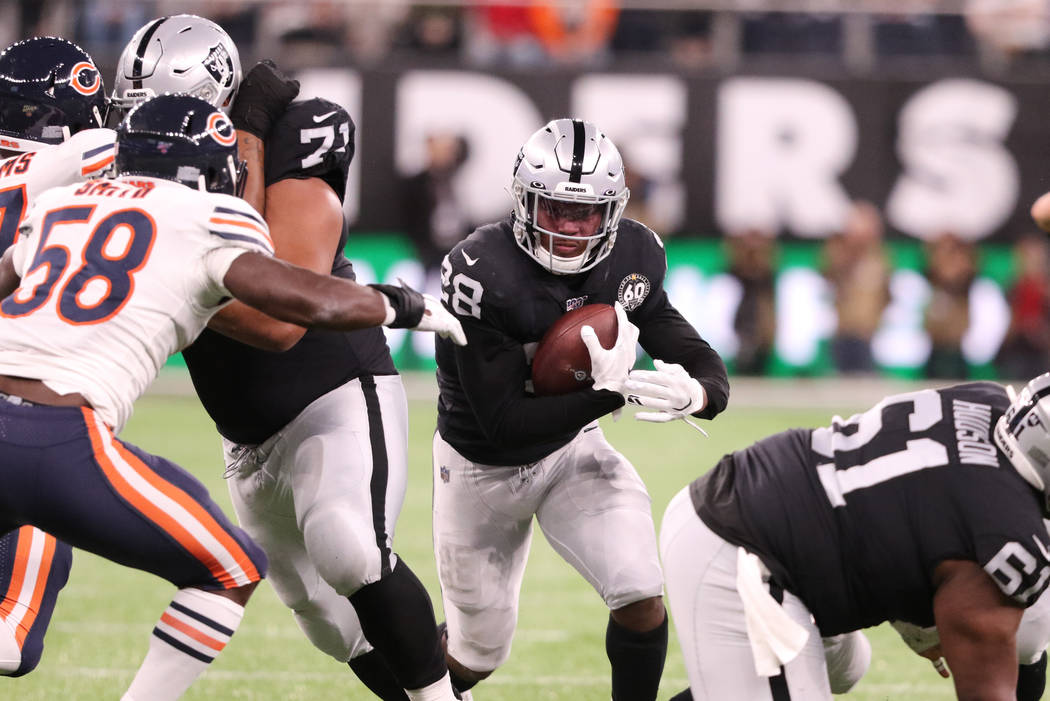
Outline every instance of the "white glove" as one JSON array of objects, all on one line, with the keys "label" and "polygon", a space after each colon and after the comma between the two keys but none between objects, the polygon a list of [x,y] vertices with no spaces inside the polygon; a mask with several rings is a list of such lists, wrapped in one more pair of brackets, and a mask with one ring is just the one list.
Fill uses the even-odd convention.
[{"label": "white glove", "polygon": [[636,359],[636,347],[639,334],[638,328],[628,320],[625,311],[620,303],[616,301],[614,308],[618,323],[617,337],[612,349],[605,349],[591,326],[585,324],[579,332],[591,358],[591,376],[594,380],[593,389],[607,389],[624,394],[623,388]]},{"label": "white glove", "polygon": [[463,346],[467,345],[467,340],[460,322],[455,316],[445,309],[439,300],[428,294],[423,294],[424,304],[424,312],[419,324],[411,329],[415,331],[426,331],[433,332],[444,338],[451,338],[456,345]]},{"label": "white glove", "polygon": [[691,377],[681,365],[669,363],[656,359],[654,363],[656,371],[634,370],[630,372],[625,388],[629,403],[635,404],[657,410],[652,412],[641,412],[634,414],[637,420],[662,423],[684,418],[704,408],[706,404],[706,394],[702,386],[695,378]]}]

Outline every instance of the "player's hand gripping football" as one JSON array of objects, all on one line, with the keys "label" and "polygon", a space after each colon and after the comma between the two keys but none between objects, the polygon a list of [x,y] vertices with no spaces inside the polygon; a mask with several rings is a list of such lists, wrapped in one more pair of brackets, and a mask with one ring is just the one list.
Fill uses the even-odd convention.
[{"label": "player's hand gripping football", "polygon": [[580,329],[580,334],[590,356],[591,364],[591,374],[594,390],[607,389],[625,395],[624,386],[636,359],[636,347],[639,334],[638,328],[628,320],[624,309],[620,303],[616,301],[614,308],[617,318],[617,337],[612,349],[604,349],[592,326],[586,325]]},{"label": "player's hand gripping football", "polygon": [[654,362],[655,370],[635,370],[631,371],[626,387],[631,402],[655,410],[650,412],[641,412],[634,414],[637,420],[662,423],[684,418],[704,408],[706,404],[706,394],[702,386],[695,378],[691,377],[680,364],[667,363],[656,358]]},{"label": "player's hand gripping football", "polygon": [[267,59],[256,64],[247,74],[241,84],[229,113],[232,123],[236,129],[245,131],[264,140],[272,125],[276,122],[299,93],[299,82],[283,74],[272,61]]}]

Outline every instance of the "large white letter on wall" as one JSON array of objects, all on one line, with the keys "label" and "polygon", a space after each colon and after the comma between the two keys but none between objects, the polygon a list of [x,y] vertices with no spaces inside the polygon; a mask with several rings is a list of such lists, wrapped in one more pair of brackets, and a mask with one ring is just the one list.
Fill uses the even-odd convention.
[{"label": "large white letter on wall", "polygon": [[937,82],[917,92],[901,110],[897,151],[904,169],[888,200],[887,213],[890,223],[901,231],[927,240],[947,230],[969,240],[984,238],[1005,222],[1013,212],[1019,194],[1019,176],[1017,164],[1003,143],[1015,119],[1017,108],[1016,99],[1006,90],[988,83],[967,79],[952,79]]},{"label": "large white letter on wall", "polygon": [[648,219],[643,222],[661,234],[676,230],[682,223],[685,211],[685,190],[681,180],[682,162],[682,134],[686,121],[687,102],[686,85],[678,78],[666,75],[599,74],[582,76],[573,84],[571,116],[592,121],[614,141],[623,156],[629,177],[633,173],[649,181],[645,192],[632,190],[632,199],[639,205],[645,195],[644,207],[634,209],[629,201],[627,216],[638,216]]},{"label": "large white letter on wall", "polygon": [[[356,125],[355,143],[359,145],[363,137],[361,129],[362,117],[362,95],[361,78],[356,72],[344,69],[309,69],[298,73],[296,77],[300,82],[299,99],[322,97],[345,108]],[[344,210],[348,223],[353,224],[356,220],[360,206],[360,158],[355,156],[350,166],[347,188],[344,199]]]},{"label": "large white letter on wall", "polygon": [[494,77],[466,71],[409,71],[402,76],[397,87],[396,106],[395,157],[398,170],[406,176],[419,172],[425,166],[425,140],[428,133],[441,132],[459,134],[468,140],[469,157],[456,178],[455,189],[470,218],[480,224],[503,217],[511,211],[512,205],[507,190],[510,186],[515,159],[521,146],[530,135],[546,123],[534,104],[526,94],[511,83]]},{"label": "large white letter on wall", "polygon": [[857,146],[857,126],[848,102],[832,88],[812,80],[767,78],[731,78],[720,85],[717,98],[715,207],[718,224],[727,231],[753,227],[775,232],[784,226],[799,236],[821,237],[839,228],[850,199],[837,178],[850,166]]}]

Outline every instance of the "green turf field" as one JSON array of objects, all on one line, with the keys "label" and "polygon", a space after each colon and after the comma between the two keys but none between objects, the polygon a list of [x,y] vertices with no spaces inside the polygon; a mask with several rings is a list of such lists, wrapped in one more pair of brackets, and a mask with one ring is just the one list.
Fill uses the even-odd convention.
[{"label": "green turf field", "polygon": [[[153,624],[174,593],[170,584],[78,551],[70,581],[59,601],[40,667],[28,677],[0,682],[0,698],[34,701],[118,699],[143,657]],[[519,625],[510,661],[474,691],[477,701],[598,700],[609,699],[608,666],[603,647],[607,613],[600,599],[579,575],[554,554],[537,529],[523,588]],[[265,582],[248,606],[244,622],[226,650],[184,698],[198,701],[226,699],[267,699],[315,701],[351,701],[371,698],[348,669],[312,648]],[[833,410],[753,408],[735,406],[707,426],[710,440],[680,422],[670,425],[642,424],[625,417],[620,422],[602,421],[609,439],[636,464],[649,487],[658,524],[668,500],[684,485],[715,462],[720,455],[785,427],[824,424]],[[153,395],[140,401],[123,437],[149,450],[175,460],[203,480],[226,511],[232,514],[223,482],[218,438],[194,397]],[[396,547],[429,587],[440,617],[440,604],[430,536],[430,439],[435,423],[433,401],[411,400],[410,484],[396,536]],[[849,699],[953,699],[951,682],[939,679],[928,662],[913,655],[887,626],[870,631],[875,652],[871,670]],[[667,699],[687,684],[673,632],[660,698]],[[850,402],[868,401],[847,390],[836,410],[844,414],[867,407]],[[794,394],[809,404],[806,390]]]}]

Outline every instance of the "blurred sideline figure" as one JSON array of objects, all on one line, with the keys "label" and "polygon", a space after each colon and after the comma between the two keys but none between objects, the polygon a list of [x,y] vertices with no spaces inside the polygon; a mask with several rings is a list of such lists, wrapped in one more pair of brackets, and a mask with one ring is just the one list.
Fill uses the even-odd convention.
[{"label": "blurred sideline figure", "polygon": [[[404,699],[406,688],[419,698],[452,698],[431,601],[422,583],[393,549],[393,534],[406,489],[408,417],[404,389],[380,328],[343,332],[311,330],[272,318],[236,302],[218,313],[198,340],[183,352],[197,394],[221,435],[229,489],[239,523],[265,551],[271,563],[269,582],[315,647],[350,666],[375,695],[385,699]],[[123,51],[115,84],[114,103],[127,106],[146,95],[177,91],[193,92],[228,111],[237,130],[239,150],[248,165],[247,199],[265,216],[278,258],[323,274],[353,281],[355,271],[343,253],[349,235],[341,206],[354,149],[354,124],[342,106],[320,98],[297,101],[298,83],[285,77],[271,62],[258,63],[242,81],[238,51],[221,27],[194,15],[157,18],[140,29]]]},{"label": "blurred sideline figure", "polygon": [[[433,442],[434,498],[434,542],[447,624],[447,657],[455,688],[463,690],[486,678],[509,658],[534,517],[556,551],[584,577],[609,607],[605,648],[612,667],[612,698],[616,701],[655,700],[667,647],[667,621],[649,496],[633,465],[608,443],[596,420],[622,407],[628,398],[651,409],[637,417],[663,422],[690,417],[713,419],[727,405],[729,387],[722,359],[672,305],[663,286],[667,265],[661,239],[644,225],[621,217],[629,194],[618,149],[593,123],[557,118],[535,132],[523,146],[514,167],[512,215],[478,229],[449,253],[442,265],[442,300],[461,320],[470,343],[469,352],[438,342],[438,429]],[[559,396],[535,396],[529,383],[531,355],[547,328],[566,312],[591,303],[615,304],[619,332],[613,349],[603,349],[592,332],[584,336],[592,361],[594,386]],[[628,381],[638,342],[656,361],[656,371],[636,371]]]},{"label": "blurred sideline figure", "polygon": [[201,484],[183,469],[117,438],[137,400],[169,356],[198,335],[213,314],[234,296],[294,323],[346,330],[382,324],[462,335],[457,321],[439,308],[427,308],[423,296],[404,289],[371,289],[272,260],[273,248],[264,221],[248,204],[235,197],[239,187],[235,130],[228,117],[205,101],[185,95],[163,95],[138,106],[117,129],[114,179],[54,188],[38,196],[21,225],[17,242],[0,258],[0,336],[0,410],[5,428],[0,444],[0,477],[6,486],[0,498],[0,527],[4,532],[25,524],[37,526],[70,544],[169,580],[179,589],[154,629],[146,656],[123,701],[165,701],[179,698],[223,648],[239,625],[246,602],[266,570],[266,555],[244,532],[229,522]]},{"label": "blurred sideline figure", "polygon": [[[1045,648],[1050,635],[1050,600],[1042,594],[1050,580],[1050,545],[1046,525],[1050,478],[1045,457],[1050,449],[1050,373],[1033,379],[1016,398],[1003,386],[983,381],[886,397],[868,411],[819,429],[789,429],[731,454],[673,498],[665,513],[660,538],[669,599],[692,688],[674,699],[831,698],[843,674],[826,661],[821,636],[860,636],[859,629],[893,620],[908,642],[946,677],[951,669],[958,698],[1035,701],[1045,684]],[[864,671],[866,661],[851,673],[854,683]]]},{"label": "blurred sideline figure", "polygon": [[[0,55],[0,154],[8,159],[0,163],[0,252],[6,251],[14,242],[24,213],[37,196],[48,188],[70,184],[105,173],[113,162],[114,131],[101,128],[104,111],[104,91],[102,78],[91,57],[77,46],[60,38],[36,37],[13,44]],[[35,669],[41,658],[44,638],[60,591],[66,583],[72,563],[72,547],[29,525],[5,533],[0,541],[0,675],[21,676]]]},{"label": "blurred sideline figure", "polygon": [[836,326],[830,345],[832,360],[837,371],[844,374],[872,373],[876,369],[872,354],[872,340],[881,322],[883,313],[890,300],[890,266],[883,244],[883,225],[881,213],[871,202],[859,201],[854,203],[841,230],[827,239],[823,249],[824,265],[823,272],[831,287],[836,311]]}]

